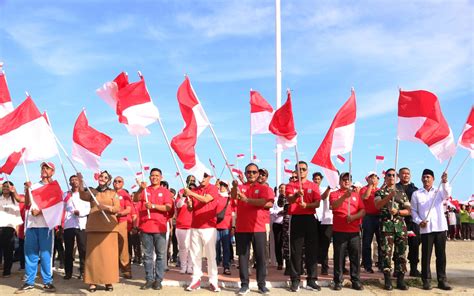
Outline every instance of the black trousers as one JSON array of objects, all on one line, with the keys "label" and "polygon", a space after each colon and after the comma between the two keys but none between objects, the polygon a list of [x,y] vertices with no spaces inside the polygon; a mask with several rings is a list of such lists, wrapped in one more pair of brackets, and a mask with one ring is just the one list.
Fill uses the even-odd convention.
[{"label": "black trousers", "polygon": [[249,287],[249,276],[248,272],[250,255],[250,246],[253,240],[252,245],[256,262],[257,279],[258,287],[265,287],[266,283],[266,258],[265,254],[266,244],[266,232],[257,232],[253,233],[235,233],[237,255],[239,256],[239,272],[241,283],[241,287]]},{"label": "black trousers", "polygon": [[65,253],[63,235],[63,231],[62,227],[59,227],[54,236],[54,249],[53,256],[52,265],[55,266],[55,261],[56,255],[57,253],[57,259],[59,262],[59,267],[63,269],[65,262]]},{"label": "black trousers", "polygon": [[11,270],[13,261],[14,247],[15,229],[11,227],[0,227],[0,248],[2,251],[4,259],[3,275],[5,276],[11,274]]},{"label": "black trousers", "polygon": [[328,252],[332,237],[332,226],[330,223],[329,225],[325,224],[319,224],[319,229],[318,227],[319,235],[319,255],[318,261],[322,266],[322,270],[326,271],[329,269],[328,260]]},{"label": "black trousers", "polygon": [[410,231],[410,230],[414,232],[416,236],[410,237],[408,237],[408,255],[407,257],[410,263],[411,267],[416,269],[419,262],[420,254],[420,243],[421,245],[420,229],[419,225],[411,221],[407,223],[407,230]]},{"label": "black trousers", "polygon": [[79,270],[80,274],[84,274],[84,270],[86,247],[86,234],[85,230],[82,230],[74,228],[64,229],[65,256],[65,275],[72,275],[73,271],[74,253],[74,246],[76,242],[79,255],[80,266]]},{"label": "black trousers", "polygon": [[274,236],[275,250],[275,254],[278,266],[282,266],[283,264],[283,243],[282,239],[283,231],[283,224],[273,223],[272,225]]},{"label": "black trousers", "polygon": [[176,228],[174,224],[171,237],[172,247],[172,262],[177,262],[178,256],[178,243],[176,235]]},{"label": "black trousers", "polygon": [[294,215],[291,217],[290,230],[290,276],[291,280],[300,280],[300,276],[302,273],[302,264],[303,248],[304,246],[305,258],[305,266],[307,270],[307,280],[318,280],[317,271],[318,243],[318,222],[314,215]]},{"label": "black trousers", "polygon": [[426,281],[431,278],[431,273],[430,264],[433,247],[433,245],[435,249],[436,261],[436,268],[437,278],[438,282],[442,281],[446,281],[446,255],[445,251],[446,245],[446,239],[447,239],[445,230],[440,232],[434,232],[426,234],[421,234],[422,252],[421,268],[422,278],[423,281]]},{"label": "black trousers", "polygon": [[360,282],[360,261],[361,241],[359,232],[333,232],[334,264],[334,274],[333,281],[336,283],[342,284],[343,278],[343,270],[345,258],[345,252],[348,251],[350,263],[350,274],[352,283],[356,282]]}]

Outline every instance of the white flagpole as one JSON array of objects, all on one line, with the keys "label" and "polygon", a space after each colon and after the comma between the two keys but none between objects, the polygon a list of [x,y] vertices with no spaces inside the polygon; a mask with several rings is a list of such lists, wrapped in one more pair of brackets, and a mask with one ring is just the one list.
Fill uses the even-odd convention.
[{"label": "white flagpole", "polygon": [[[352,149],[349,153],[349,177],[351,181],[352,186],[353,185],[352,170]],[[348,216],[351,216],[350,210],[351,204],[351,197],[349,197],[348,206]],[[352,188],[351,189],[352,191]]]},{"label": "white flagpole", "polygon": [[216,174],[215,168],[211,160],[211,158],[209,158],[209,162],[212,170],[213,172],[213,174],[217,181],[218,177]]},{"label": "white flagpole", "polygon": [[[276,107],[277,109],[281,107],[282,78],[282,68],[281,45],[281,9],[280,0],[275,0],[275,57],[276,61],[275,65],[276,93]],[[279,186],[281,182],[281,150],[278,149],[278,144],[276,144],[276,186]]]},{"label": "white flagpole", "polygon": [[131,171],[133,177],[136,177],[136,173],[133,169],[129,161],[128,162],[128,158],[123,158],[123,159],[127,166],[130,170],[130,173]]},{"label": "white flagpole", "polygon": [[451,186],[453,185],[455,178],[462,169],[470,156],[470,152],[468,152],[468,153],[458,169],[455,173],[451,179]]},{"label": "white flagpole", "polygon": [[[436,192],[435,191],[435,195],[432,199],[432,202],[431,202],[429,210],[424,220],[427,221],[428,218],[434,204],[434,202],[436,199],[436,195],[439,191],[442,184],[442,180],[441,180],[438,186],[438,188]],[[451,156],[448,161],[448,163],[444,171],[443,170],[443,174],[446,173],[449,167],[452,160],[453,156]]]},{"label": "white flagpole", "polygon": [[[253,161],[253,145],[252,128],[252,122],[251,117],[252,119],[251,113],[251,109],[250,111],[250,158],[249,156],[250,160],[250,163],[254,162]],[[251,87],[250,92],[252,92],[252,88]]]},{"label": "white flagpole", "polygon": [[[145,176],[143,164],[141,150],[140,146],[139,137],[140,136],[136,135],[136,140],[139,157],[141,169],[142,177],[143,182],[145,180]],[[148,195],[146,187],[144,191],[145,193],[145,200],[148,204]],[[148,218],[151,219],[151,216],[150,211],[151,210],[147,209]]]},{"label": "white flagpole", "polygon": [[[26,180],[26,182],[30,183],[30,180],[28,170],[26,164],[26,163],[23,156],[22,157],[22,161],[24,169]],[[31,187],[28,187],[28,191],[30,198],[30,202],[32,206],[37,207],[36,203],[35,202],[32,194]]]},{"label": "white flagpole", "polygon": [[294,146],[295,151],[296,165],[297,174],[298,178],[299,185],[299,189],[302,190],[302,186],[301,175],[300,171],[299,156],[298,152],[297,145]]}]

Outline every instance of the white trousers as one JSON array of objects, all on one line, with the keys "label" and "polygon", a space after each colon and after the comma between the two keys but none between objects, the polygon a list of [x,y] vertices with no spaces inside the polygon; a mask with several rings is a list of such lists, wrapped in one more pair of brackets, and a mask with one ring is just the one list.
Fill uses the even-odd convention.
[{"label": "white trousers", "polygon": [[201,279],[203,274],[202,269],[202,264],[203,250],[207,260],[207,267],[209,279],[209,282],[215,286],[213,287],[218,287],[218,270],[216,260],[216,244],[217,232],[216,228],[206,228],[204,229],[191,229],[191,244],[190,253],[193,266],[193,270],[192,281],[193,283]]},{"label": "white trousers", "polygon": [[181,267],[181,270],[185,270],[184,271],[193,269],[192,268],[192,263],[190,254],[191,238],[191,229],[176,229],[176,236],[178,244],[179,255]]}]

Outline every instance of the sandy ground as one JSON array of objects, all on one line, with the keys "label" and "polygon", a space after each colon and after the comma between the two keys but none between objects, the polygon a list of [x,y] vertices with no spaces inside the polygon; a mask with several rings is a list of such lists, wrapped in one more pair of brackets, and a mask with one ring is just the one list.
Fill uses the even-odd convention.
[{"label": "sandy ground", "polygon": [[[449,282],[453,288],[449,293],[436,288],[436,282],[432,283],[433,289],[429,291],[421,290],[421,281],[417,279],[409,279],[410,290],[406,291],[396,291],[388,292],[382,289],[382,273],[377,273],[364,279],[365,291],[355,291],[349,288],[350,283],[340,291],[336,292],[327,287],[331,283],[328,277],[320,278],[320,284],[325,287],[317,294],[360,295],[442,295],[449,294],[474,295],[474,242],[450,241],[447,245],[447,257],[448,261],[447,272]],[[144,271],[143,266],[133,265],[133,279],[129,280],[121,279],[120,283],[114,284],[114,292],[105,292],[101,286],[94,294],[101,295],[124,295],[149,294],[182,295],[187,294],[202,295],[211,293],[204,285],[201,290],[194,292],[186,292],[183,287],[190,278],[186,276],[179,275],[173,268],[166,276],[163,290],[159,291],[149,290],[143,291],[138,288],[144,283]],[[54,274],[54,283],[57,288],[57,294],[88,294],[87,287],[82,281],[75,279],[63,280],[64,273],[60,271]],[[22,280],[23,272],[18,271],[18,262],[13,266],[11,278],[0,278],[0,295],[10,295],[23,284]],[[271,295],[285,295],[290,294],[283,277],[278,274],[271,276],[272,280],[267,285],[271,290]],[[233,270],[231,278],[223,279],[223,284],[228,288],[223,288],[220,294],[225,295],[235,295],[238,283],[238,270]],[[34,295],[43,294],[40,276],[38,272],[36,289],[26,293],[26,295]],[[257,295],[255,283],[251,281],[251,295]],[[317,293],[302,288],[298,294],[304,294]],[[434,257],[432,263],[432,271],[435,272]],[[269,273],[277,273],[272,268]],[[434,272],[432,278],[436,278]]]}]

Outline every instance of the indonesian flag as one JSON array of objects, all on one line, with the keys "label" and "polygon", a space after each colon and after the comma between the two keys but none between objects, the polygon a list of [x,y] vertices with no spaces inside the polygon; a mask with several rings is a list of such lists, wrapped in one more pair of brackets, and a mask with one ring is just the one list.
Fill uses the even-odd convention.
[{"label": "indonesian flag", "polygon": [[72,157],[75,160],[93,171],[100,171],[100,158],[102,153],[112,140],[110,137],[89,126],[84,109],[79,115],[76,121],[73,132]]},{"label": "indonesian flag", "polygon": [[252,159],[254,163],[259,163],[260,162],[260,158],[259,160],[255,154],[254,154]]},{"label": "indonesian flag", "polygon": [[245,156],[245,154],[237,154],[236,157],[238,159],[243,159]]},{"label": "indonesian flag", "polygon": [[13,111],[4,117],[0,119],[0,143],[4,143],[0,147],[0,159],[4,159],[13,153],[25,148],[23,155],[24,160],[27,162],[41,161],[55,156],[58,152],[54,136],[44,116],[39,111],[30,97],[26,97],[28,98]]},{"label": "indonesian flag", "polygon": [[12,172],[15,168],[19,162],[24,151],[25,151],[25,147],[18,152],[13,152],[7,159],[5,163],[1,168],[0,166],[0,173],[4,173],[8,175],[11,175]]},{"label": "indonesian flag", "polygon": [[338,173],[336,168],[332,162],[331,156],[344,154],[351,151],[353,145],[355,132],[356,110],[356,97],[353,89],[349,98],[337,113],[326,135],[317,151],[310,162],[321,167],[326,175],[329,185],[334,189],[338,183]]},{"label": "indonesian flag", "polygon": [[441,111],[438,99],[433,93],[424,90],[412,91],[400,91],[398,106],[398,139],[425,143],[436,158],[441,162],[453,156],[456,149],[452,132]]},{"label": "indonesian flag", "polygon": [[0,118],[3,117],[14,110],[9,91],[6,79],[6,77],[5,73],[2,68],[2,63],[0,63]]},{"label": "indonesian flag", "polygon": [[52,229],[56,226],[61,225],[62,218],[64,205],[63,204],[63,198],[62,200],[63,193],[57,180],[52,182],[44,185],[32,191],[32,195],[35,203],[37,207],[41,210],[44,218],[49,229]]},{"label": "indonesian flag", "polygon": [[344,164],[346,159],[341,155],[337,155],[336,159],[340,164]]},{"label": "indonesian flag", "polygon": [[293,147],[297,144],[297,133],[295,129],[293,114],[292,110],[291,95],[289,90],[287,96],[287,101],[275,112],[269,125],[269,129],[273,134],[277,136],[277,150],[280,151]]},{"label": "indonesian flag", "polygon": [[188,77],[186,76],[184,81],[178,89],[177,96],[180,109],[185,125],[181,133],[174,137],[171,142],[171,146],[185,166],[184,167],[190,174],[194,175],[197,179],[201,179],[204,173],[205,172],[209,173],[209,171],[205,165],[201,163],[195,151],[195,146],[199,136],[210,124],[204,111],[192,87]]},{"label": "indonesian flag", "polygon": [[292,162],[288,159],[284,159],[284,164],[286,165],[290,165],[291,163]]},{"label": "indonesian flag", "polygon": [[458,141],[458,145],[467,150],[470,151],[471,158],[474,158],[474,107],[471,107],[471,110],[469,116],[465,125],[463,129],[463,131]]},{"label": "indonesian flag", "polygon": [[285,166],[284,167],[284,173],[289,176],[291,176],[293,172],[293,170],[288,168]]},{"label": "indonesian flag", "polygon": [[127,72],[121,72],[113,81],[104,83],[102,87],[96,90],[97,95],[103,99],[115,112],[116,110],[118,97],[117,96],[118,90],[129,84]]},{"label": "indonesian flag", "polygon": [[251,123],[251,135],[258,134],[263,134],[270,133],[269,129],[269,125],[272,119],[273,113],[273,109],[271,105],[261,96],[259,92],[251,90],[250,93],[250,101]]},{"label": "indonesian flag", "polygon": [[232,168],[231,170],[233,174],[239,176],[239,175],[243,176],[243,172],[239,169],[235,168]]},{"label": "indonesian flag", "polygon": [[384,156],[376,155],[375,159],[376,161],[376,163],[383,163],[384,161]]}]

